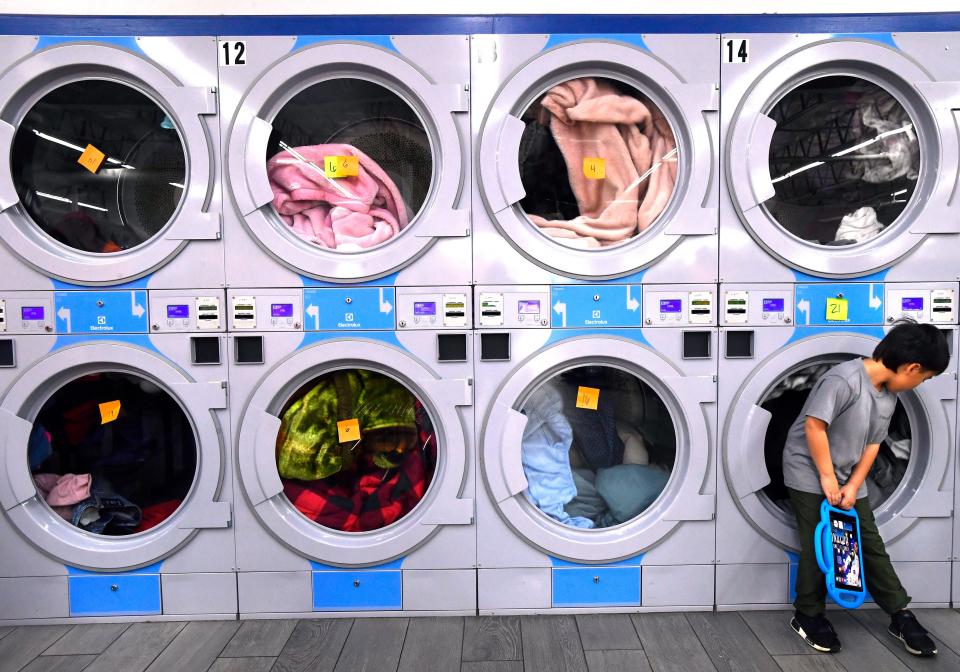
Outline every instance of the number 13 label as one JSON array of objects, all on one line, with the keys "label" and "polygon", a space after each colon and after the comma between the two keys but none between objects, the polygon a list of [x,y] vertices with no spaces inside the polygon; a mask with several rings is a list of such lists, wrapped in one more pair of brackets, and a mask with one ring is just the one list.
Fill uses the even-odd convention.
[{"label": "number 13 label", "polygon": [[220,41],[220,63],[225,66],[246,65],[246,47],[244,41]]},{"label": "number 13 label", "polygon": [[729,63],[747,63],[749,55],[749,39],[729,39],[724,42],[723,46],[724,62]]}]

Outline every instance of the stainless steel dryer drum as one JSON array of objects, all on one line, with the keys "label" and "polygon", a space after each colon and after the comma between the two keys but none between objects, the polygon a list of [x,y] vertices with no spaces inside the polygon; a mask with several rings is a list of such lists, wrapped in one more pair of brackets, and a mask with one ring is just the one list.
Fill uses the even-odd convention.
[{"label": "stainless steel dryer drum", "polygon": [[472,122],[477,178],[473,194],[474,264],[477,281],[486,284],[536,283],[569,283],[612,280],[656,282],[716,282],[717,258],[718,135],[718,72],[716,35],[539,35],[476,35],[471,39]]},{"label": "stainless steel dryer drum", "polygon": [[[222,62],[220,70],[226,201],[227,281],[240,286],[285,287],[374,281],[387,285],[431,285],[439,278],[453,285],[470,283],[469,143],[468,139],[469,73],[467,36],[387,36],[328,37],[318,36],[260,37],[222,37],[219,43],[227,55],[242,45],[242,63]],[[247,271],[253,265],[260,269],[253,279]]]},{"label": "stainless steel dryer drum", "polygon": [[223,287],[218,156],[216,41],[213,37],[79,38],[23,36],[0,38],[0,149],[10,169],[0,172],[1,263],[7,270],[4,289],[45,290],[80,285],[114,285],[134,281],[149,289]]},{"label": "stainless steel dryer drum", "polygon": [[147,620],[232,617],[237,609],[232,512],[232,462],[227,431],[225,339],[219,313],[223,298],[173,290],[80,291],[76,292],[0,292],[0,418],[4,467],[0,474],[0,544],[0,623],[31,623],[82,619]]},{"label": "stainless steel dryer drum", "polygon": [[647,286],[610,284],[573,286],[477,286],[479,325],[476,335],[478,470],[483,480],[477,507],[478,608],[481,614],[583,611],[626,611],[712,608],[714,597],[714,461],[716,342],[714,294],[710,285]]},{"label": "stainless steel dryer drum", "polygon": [[960,66],[952,56],[960,44],[955,33],[881,33],[862,35],[796,35],[730,34],[722,36],[722,118],[724,194],[720,206],[720,274],[722,282],[801,281],[808,277],[847,279],[867,277],[889,281],[955,280],[960,274],[960,264],[951,250],[960,242],[960,220],[956,217],[960,143],[955,116],[960,104]]},{"label": "stainless steel dryer drum", "polygon": [[360,614],[473,614],[476,609],[472,355],[467,345],[472,302],[467,287],[401,288],[358,287],[284,290],[230,289],[232,421],[237,441],[237,558],[240,618]]},{"label": "stainless steel dryer drum", "polygon": [[[718,609],[788,608],[794,597],[793,586],[799,546],[793,514],[783,482],[782,453],[786,435],[818,377],[835,364],[858,357],[868,357],[893,322],[904,317],[940,326],[955,354],[957,345],[957,285],[953,283],[845,283],[841,284],[721,285],[721,355],[719,367],[720,445],[718,454],[717,525],[717,605]],[[866,481],[870,502],[887,550],[914,604],[945,605],[950,603],[956,426],[956,357],[943,374],[900,396],[887,437]],[[845,320],[828,320],[828,302],[846,309]]]}]

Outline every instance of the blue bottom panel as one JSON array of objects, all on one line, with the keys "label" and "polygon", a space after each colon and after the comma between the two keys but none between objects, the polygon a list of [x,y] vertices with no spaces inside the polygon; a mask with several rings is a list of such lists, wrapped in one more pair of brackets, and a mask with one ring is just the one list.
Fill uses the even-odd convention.
[{"label": "blue bottom panel", "polygon": [[557,567],[552,570],[552,603],[554,607],[603,606],[640,606],[641,600],[640,567],[589,567],[571,568]]},{"label": "blue bottom panel", "polygon": [[397,570],[339,570],[335,571],[313,571],[313,608],[317,611],[382,610],[400,610],[402,606],[402,572]]},{"label": "blue bottom panel", "polygon": [[68,582],[70,616],[155,615],[161,613],[161,597],[160,574],[93,575],[70,575]]}]

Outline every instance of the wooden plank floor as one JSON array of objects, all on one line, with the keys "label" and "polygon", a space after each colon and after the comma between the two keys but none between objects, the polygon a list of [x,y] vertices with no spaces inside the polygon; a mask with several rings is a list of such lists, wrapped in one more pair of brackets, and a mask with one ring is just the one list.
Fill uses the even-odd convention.
[{"label": "wooden plank floor", "polygon": [[508,616],[504,617],[289,620],[0,627],[0,672],[159,672],[354,672],[647,672],[894,672],[960,670],[960,611],[941,609],[915,612],[937,639],[941,654],[932,660],[912,657],[886,632],[887,618],[876,610],[829,614],[845,647],[839,655],[818,654],[804,645],[788,627],[789,612]]}]

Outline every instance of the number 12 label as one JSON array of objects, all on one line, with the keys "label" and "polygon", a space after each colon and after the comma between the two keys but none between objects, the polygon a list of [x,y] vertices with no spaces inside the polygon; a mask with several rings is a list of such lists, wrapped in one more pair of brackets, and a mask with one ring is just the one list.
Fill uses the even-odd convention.
[{"label": "number 12 label", "polygon": [[246,47],[244,41],[220,41],[220,63],[225,66],[246,65]]},{"label": "number 12 label", "polygon": [[725,41],[723,46],[724,62],[729,63],[747,63],[749,54],[749,39],[730,39]]}]

